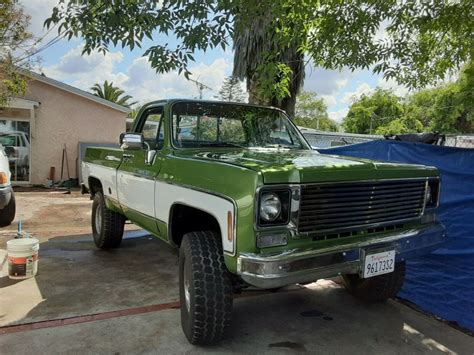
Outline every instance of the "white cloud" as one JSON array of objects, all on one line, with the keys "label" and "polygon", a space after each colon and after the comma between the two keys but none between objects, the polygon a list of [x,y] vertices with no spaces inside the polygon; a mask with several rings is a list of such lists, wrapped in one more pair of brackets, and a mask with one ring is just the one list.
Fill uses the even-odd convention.
[{"label": "white cloud", "polygon": [[[122,71],[117,71],[117,65],[123,61],[125,56],[120,52],[109,52],[105,56],[101,53],[93,52],[89,55],[81,55],[82,45],[72,49],[60,58],[58,64],[47,66],[41,69],[46,75],[57,80],[63,81],[82,89],[88,91],[92,85],[108,80],[123,89],[136,100],[142,103],[157,99],[177,97],[190,98],[199,97],[199,91],[195,83],[185,79],[183,75],[179,75],[175,72],[158,74],[153,70],[146,57],[139,57],[133,60],[129,67]],[[203,91],[203,98],[212,98],[217,95],[224,79],[229,74],[231,67],[231,63],[223,58],[218,58],[208,65],[202,62],[194,65],[189,68],[193,74],[191,78],[199,81],[212,89]]]},{"label": "white cloud", "polygon": [[344,108],[337,111],[333,111],[328,113],[329,117],[339,123],[341,123],[344,117],[346,116],[348,112],[348,108]]},{"label": "white cloud", "polygon": [[89,55],[81,55],[82,44],[69,51],[59,59],[59,63],[49,66],[43,67],[42,70],[46,75],[61,81],[66,81],[72,85],[82,89],[87,90],[93,85],[98,82],[102,82],[105,80],[111,81],[115,84],[120,86],[127,78],[126,74],[118,72],[114,73],[115,66],[123,60],[123,54],[119,52],[110,52],[105,55],[97,52],[93,52]]},{"label": "white cloud", "polygon": [[321,97],[324,101],[325,104],[329,107],[333,106],[337,104],[337,100],[335,95],[321,95]]},{"label": "white cloud", "polygon": [[349,79],[346,77],[344,78],[343,78],[336,80],[336,84],[338,89],[340,89],[346,87],[348,83]]},{"label": "white cloud", "polygon": [[[123,83],[123,86],[130,95],[142,102],[164,98],[178,97],[189,98],[194,98],[199,97],[199,90],[195,83],[187,80],[182,76],[174,72],[162,74],[157,74],[150,66],[146,58],[140,57],[134,60],[128,71],[128,80]],[[193,74],[191,78],[199,81],[213,90],[203,89],[203,98],[213,98],[218,92],[224,79],[228,74],[231,68],[231,63],[222,58],[218,58],[208,65],[201,62],[189,68]]]},{"label": "white cloud", "polygon": [[343,88],[349,83],[349,79],[355,74],[349,70],[344,70],[340,71],[334,70],[328,70],[320,68],[316,68],[312,65],[308,65],[306,72],[306,76],[305,80],[304,85],[305,90],[317,92],[320,95],[333,95],[338,91]]},{"label": "white cloud", "polygon": [[373,89],[369,84],[364,82],[357,87],[355,91],[349,91],[344,93],[341,101],[347,104],[350,104],[362,96],[362,95],[372,93]]},{"label": "white cloud", "polygon": [[66,53],[60,60],[59,64],[57,65],[57,69],[64,73],[73,74],[78,74],[93,71],[100,66],[102,71],[103,70],[107,72],[112,71],[116,63],[120,63],[123,59],[123,54],[119,52],[109,52],[104,55],[103,53],[93,52],[89,55],[82,55],[82,44]]},{"label": "white cloud", "polygon": [[380,88],[385,89],[390,89],[396,96],[403,97],[408,94],[409,90],[406,86],[398,84],[395,80],[392,79],[386,80],[382,78],[379,78],[377,83]]},{"label": "white cloud", "polygon": [[58,0],[20,0],[19,3],[24,9],[27,14],[31,17],[30,23],[29,30],[34,36],[39,37],[45,33],[46,31],[43,26],[46,19],[52,14],[52,10],[54,6],[58,4]]},{"label": "white cloud", "polygon": [[343,94],[343,90],[349,84],[350,80],[353,80],[361,71],[352,71],[348,69],[338,70],[328,70],[321,68],[315,67],[311,64],[307,66],[306,72],[306,76],[304,84],[304,90],[316,92],[324,101],[328,108],[333,111],[340,108],[340,104],[345,104],[341,101]]},{"label": "white cloud", "polygon": [[58,33],[57,31],[57,27],[53,28],[49,31],[44,28],[44,22],[52,13],[52,8],[58,4],[58,0],[20,0],[19,5],[23,7],[25,13],[30,16],[30,23],[27,30],[35,37],[29,42],[33,45],[35,41],[42,40],[35,44],[36,49],[42,48],[47,43],[56,37]]}]

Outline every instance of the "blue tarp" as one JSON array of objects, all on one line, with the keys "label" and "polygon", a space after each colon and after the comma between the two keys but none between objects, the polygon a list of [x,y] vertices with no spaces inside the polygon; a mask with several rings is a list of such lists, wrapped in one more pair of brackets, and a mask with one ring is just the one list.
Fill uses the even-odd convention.
[{"label": "blue tarp", "polygon": [[416,143],[389,141],[373,141],[371,142],[319,150],[320,153],[343,155],[384,161],[410,163],[436,166],[439,170],[442,179],[440,204],[438,217],[447,229],[447,242],[433,253],[407,262],[407,274],[404,286],[399,296],[417,305],[422,309],[442,318],[474,331],[474,149],[453,148]]}]

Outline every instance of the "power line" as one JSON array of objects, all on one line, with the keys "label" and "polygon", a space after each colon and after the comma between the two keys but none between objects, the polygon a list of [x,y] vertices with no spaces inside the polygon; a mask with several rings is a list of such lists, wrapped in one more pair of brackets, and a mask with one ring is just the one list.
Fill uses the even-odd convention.
[{"label": "power line", "polygon": [[[204,88],[211,91],[215,91],[212,88],[197,80],[195,80],[190,78],[186,79],[188,80],[195,83],[199,91],[199,99],[202,99],[203,95]],[[199,77],[198,78],[199,80]]]},{"label": "power line", "polygon": [[[66,31],[66,29],[61,32],[57,34],[54,38],[47,42],[44,46],[39,48],[33,52],[29,53],[25,56],[21,58],[19,58],[14,62],[18,63],[38,54],[39,53],[50,47],[58,42],[65,37]],[[39,39],[36,42],[33,46],[36,44],[41,43],[46,37],[57,25],[57,23],[54,23],[54,25],[50,27],[44,35]],[[88,8],[83,14],[83,16],[90,14],[92,12],[92,8]],[[94,10],[94,11],[98,11],[102,9],[105,5],[105,1],[104,3]]]}]

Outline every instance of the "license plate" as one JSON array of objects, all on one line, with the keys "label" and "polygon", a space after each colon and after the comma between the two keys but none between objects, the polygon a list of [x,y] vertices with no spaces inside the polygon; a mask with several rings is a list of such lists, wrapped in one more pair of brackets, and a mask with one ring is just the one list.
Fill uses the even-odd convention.
[{"label": "license plate", "polygon": [[394,271],[395,263],[395,250],[386,251],[372,254],[366,254],[364,262],[363,278],[368,278],[379,275],[384,274],[390,273]]}]

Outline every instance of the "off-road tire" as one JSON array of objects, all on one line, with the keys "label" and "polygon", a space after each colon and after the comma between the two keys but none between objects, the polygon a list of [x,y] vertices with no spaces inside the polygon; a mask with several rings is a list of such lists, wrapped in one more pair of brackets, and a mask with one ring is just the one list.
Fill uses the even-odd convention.
[{"label": "off-road tire", "polygon": [[[92,206],[92,212],[91,221],[94,243],[98,248],[105,249],[115,248],[119,246],[122,240],[124,230],[125,218],[124,216],[107,208],[106,206],[104,197],[101,191],[95,193]],[[98,215],[100,215],[100,220],[98,220]]]},{"label": "off-road tire", "polygon": [[9,203],[8,203],[4,208],[0,210],[0,227],[5,227],[11,224],[15,217],[16,211],[16,203],[14,194],[12,191],[11,196]]},{"label": "off-road tire", "polygon": [[382,302],[395,297],[402,287],[405,277],[405,261],[395,263],[395,268],[393,272],[365,279],[356,274],[351,274],[343,275],[343,284],[348,292],[357,298],[369,302]]},{"label": "off-road tire", "polygon": [[181,319],[182,328],[186,337],[191,344],[200,345],[207,345],[214,344],[221,340],[230,324],[233,304],[233,292],[231,276],[225,265],[220,238],[217,234],[209,231],[200,231],[185,234],[180,247],[179,258],[179,276]]}]

